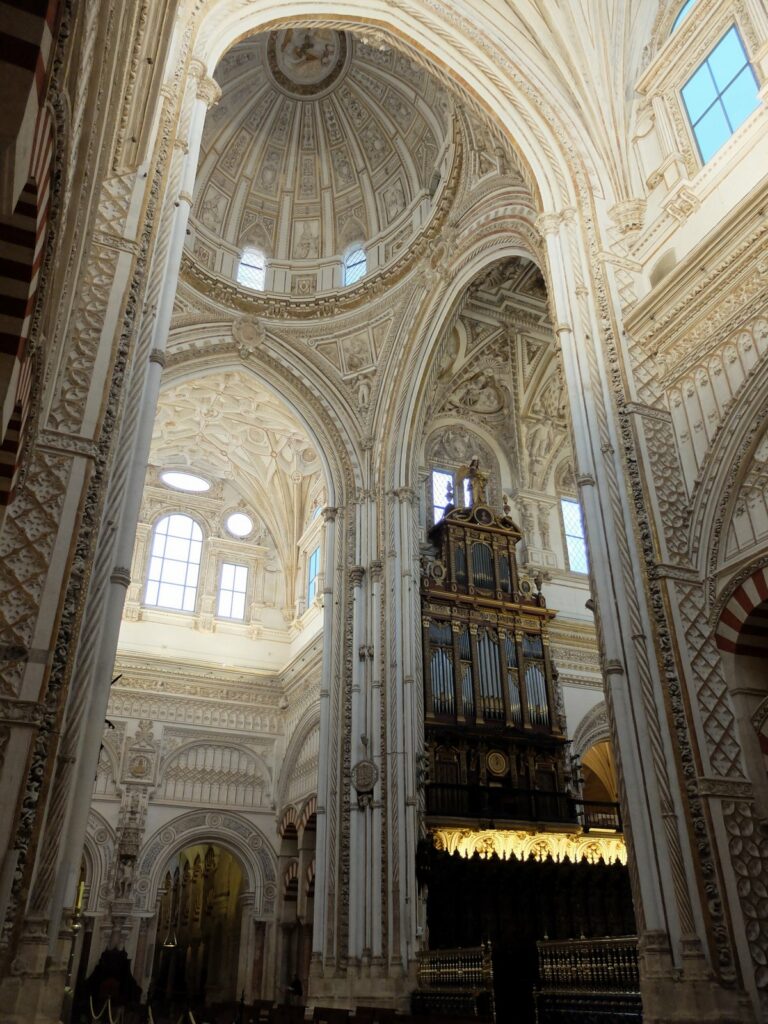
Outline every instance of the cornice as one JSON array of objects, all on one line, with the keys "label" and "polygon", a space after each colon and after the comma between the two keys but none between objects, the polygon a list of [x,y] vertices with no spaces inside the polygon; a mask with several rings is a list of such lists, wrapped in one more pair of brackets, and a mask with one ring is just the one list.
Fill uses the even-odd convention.
[{"label": "cornice", "polygon": [[[764,187],[746,200],[725,222],[720,224],[671,271],[646,297],[639,301],[625,319],[625,326],[633,341],[647,347],[652,342],[654,351],[672,346],[691,331],[691,312],[695,309],[697,322],[710,321],[712,309],[722,304],[722,280],[728,277],[734,289],[742,278],[754,272],[756,252],[768,242],[768,218],[765,207],[768,202],[768,190]],[[768,286],[768,255],[763,272]]]},{"label": "cornice", "polygon": [[171,695],[188,695],[208,699],[245,703],[251,706],[262,706],[267,710],[274,710],[277,706],[282,689],[273,675],[239,671],[222,667],[182,665],[177,661],[171,663],[166,659],[122,654],[118,651],[114,674],[123,676],[114,686],[114,691],[152,692],[158,696]]}]

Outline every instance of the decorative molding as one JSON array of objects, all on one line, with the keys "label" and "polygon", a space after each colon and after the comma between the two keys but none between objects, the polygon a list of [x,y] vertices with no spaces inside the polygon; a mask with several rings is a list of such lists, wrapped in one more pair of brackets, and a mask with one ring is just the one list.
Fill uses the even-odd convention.
[{"label": "decorative molding", "polygon": [[44,709],[42,705],[36,702],[23,700],[17,700],[0,697],[0,722],[16,725],[35,727],[39,726],[43,719]]},{"label": "decorative molding", "polygon": [[623,835],[599,836],[589,833],[532,832],[520,831],[438,828],[431,831],[434,847],[438,850],[467,859],[477,856],[483,859],[495,856],[503,860],[515,859],[524,861],[530,858],[541,862],[550,858],[556,863],[563,862],[597,864],[601,862],[610,865],[617,863],[627,865],[627,849]]}]

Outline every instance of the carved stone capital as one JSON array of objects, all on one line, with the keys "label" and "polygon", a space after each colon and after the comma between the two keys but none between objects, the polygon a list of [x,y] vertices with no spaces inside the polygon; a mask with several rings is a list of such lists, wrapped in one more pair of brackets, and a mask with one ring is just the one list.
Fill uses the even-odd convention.
[{"label": "carved stone capital", "polygon": [[631,198],[615,204],[607,213],[622,234],[640,230],[643,224],[647,202],[640,198]]},{"label": "carved stone capital", "polygon": [[561,218],[559,214],[555,213],[545,213],[536,218],[535,226],[542,236],[546,238],[550,235],[556,234],[561,224]]},{"label": "carved stone capital", "polygon": [[363,566],[355,565],[350,568],[349,575],[350,582],[353,587],[360,586],[365,575],[365,570]]},{"label": "carved stone capital", "polygon": [[163,369],[166,367],[166,355],[164,351],[158,348],[153,348],[150,353],[148,362],[158,364]]},{"label": "carved stone capital", "polygon": [[194,57],[190,60],[188,73],[190,77],[199,81],[204,79],[207,74],[207,67],[205,63],[201,58]]},{"label": "carved stone capital", "polygon": [[110,582],[117,584],[126,588],[130,587],[131,579],[130,569],[124,567],[115,566],[110,575]]},{"label": "carved stone capital", "polygon": [[221,97],[221,89],[214,79],[206,76],[199,81],[196,93],[197,98],[203,101],[209,109],[217,103],[218,103]]}]

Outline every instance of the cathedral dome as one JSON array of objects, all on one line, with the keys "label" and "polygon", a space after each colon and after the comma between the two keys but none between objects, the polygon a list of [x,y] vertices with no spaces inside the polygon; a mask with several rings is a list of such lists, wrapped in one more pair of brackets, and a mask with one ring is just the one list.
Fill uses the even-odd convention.
[{"label": "cathedral dome", "polygon": [[437,79],[394,49],[371,45],[350,34],[334,30],[295,28],[261,34],[238,43],[221,59],[214,75],[222,90],[220,102],[209,111],[204,131],[188,246],[198,267],[234,279],[242,252],[252,246],[267,257],[266,291],[305,296],[343,285],[342,265],[345,254],[358,245],[364,249],[370,274],[392,262],[430,222],[453,159],[451,103]]}]

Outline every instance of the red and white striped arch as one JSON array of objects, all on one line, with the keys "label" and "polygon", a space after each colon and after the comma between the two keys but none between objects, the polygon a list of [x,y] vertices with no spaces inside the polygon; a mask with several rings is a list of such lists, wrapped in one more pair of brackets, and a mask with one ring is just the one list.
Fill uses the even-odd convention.
[{"label": "red and white striped arch", "polygon": [[722,611],[716,630],[716,641],[719,649],[728,652],[768,658],[768,565],[758,570],[736,588]]},{"label": "red and white striped arch", "polygon": [[[0,80],[9,85],[8,97],[0,87],[5,122],[14,138],[17,160],[6,169],[5,193],[11,200],[0,220],[0,380],[5,382],[0,391],[2,406],[0,422],[0,506],[12,499],[28,413],[31,388],[31,367],[26,348],[50,208],[50,189],[53,149],[52,123],[44,104],[59,4],[58,0],[0,0],[0,35],[3,41],[0,62]],[[25,181],[17,196],[9,179]],[[21,153],[29,153],[27,165],[21,166]]]}]

